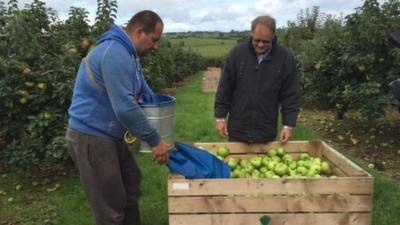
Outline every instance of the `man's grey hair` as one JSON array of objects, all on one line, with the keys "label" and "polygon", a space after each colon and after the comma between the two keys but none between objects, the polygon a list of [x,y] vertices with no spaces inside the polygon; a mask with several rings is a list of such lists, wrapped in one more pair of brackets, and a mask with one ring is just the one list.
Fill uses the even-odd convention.
[{"label": "man's grey hair", "polygon": [[276,20],[272,17],[269,15],[263,15],[265,16],[260,16],[254,19],[251,24],[251,31],[255,31],[253,30],[257,27],[256,26],[260,24],[267,27],[269,29],[275,34],[276,30]]}]

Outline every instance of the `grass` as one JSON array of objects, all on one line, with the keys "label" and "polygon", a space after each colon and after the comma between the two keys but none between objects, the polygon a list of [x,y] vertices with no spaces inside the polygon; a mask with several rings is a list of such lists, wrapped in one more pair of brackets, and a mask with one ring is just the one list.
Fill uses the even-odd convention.
[{"label": "grass", "polygon": [[214,38],[208,37],[210,38],[203,38],[190,37],[186,38],[169,38],[168,40],[174,45],[178,45],[184,44],[183,48],[189,49],[207,58],[213,58],[224,57],[228,54],[232,47],[236,45],[237,41],[236,39],[230,38],[222,39]]},{"label": "grass", "polygon": [[[94,221],[77,175],[60,177],[51,180],[31,178],[11,172],[0,171],[0,209],[0,225],[12,224],[39,225],[47,224],[68,225],[74,224],[81,225],[93,225]],[[198,75],[177,93],[176,118],[175,134],[178,141],[189,143],[196,142],[208,142],[225,141],[215,134],[213,111],[214,94],[203,94],[200,89],[202,77]],[[168,225],[167,190],[167,179],[168,171],[166,167],[159,166],[151,162],[151,154],[145,153],[135,153],[136,158],[141,167],[143,176],[142,190],[143,194],[141,201],[141,213],[143,225]],[[367,165],[363,161],[351,158],[356,163],[373,174],[375,178],[375,186],[373,220],[373,225],[392,225],[399,224],[400,216],[398,212],[400,208],[400,183],[379,175],[376,171],[366,169]],[[319,138],[308,128],[300,125],[294,129],[294,140],[308,140]],[[50,191],[56,184],[60,186],[54,191]],[[35,187],[32,182],[39,182]],[[16,190],[17,185],[21,185],[20,189]],[[8,203],[10,197],[15,199]]]}]

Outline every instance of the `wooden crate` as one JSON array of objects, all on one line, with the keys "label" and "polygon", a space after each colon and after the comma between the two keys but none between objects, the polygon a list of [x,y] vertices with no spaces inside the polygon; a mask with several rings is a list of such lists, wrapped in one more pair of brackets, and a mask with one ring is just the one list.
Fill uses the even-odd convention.
[{"label": "wooden crate", "polygon": [[[294,156],[307,152],[314,157],[318,157],[329,162],[337,176],[336,178],[276,179],[194,179],[190,180],[175,174],[170,175],[168,181],[168,197],[169,225],[260,225],[259,218],[264,215],[268,215],[271,219],[270,225],[371,225],[371,219],[373,196],[373,177],[365,171],[322,141],[292,141],[283,146],[286,152]],[[216,151],[221,145],[230,148],[230,154],[242,158],[250,155],[263,154],[267,149],[279,147],[280,143],[274,142],[267,145],[255,144],[249,145],[241,143],[222,143],[195,143],[196,146],[201,146],[207,150]]]}]

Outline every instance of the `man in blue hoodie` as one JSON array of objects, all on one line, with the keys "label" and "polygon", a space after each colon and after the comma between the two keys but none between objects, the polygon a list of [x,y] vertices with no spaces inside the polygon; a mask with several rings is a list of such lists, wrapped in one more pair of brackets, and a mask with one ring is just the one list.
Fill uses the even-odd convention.
[{"label": "man in blue hoodie", "polygon": [[123,140],[123,135],[127,131],[149,144],[152,148],[154,162],[165,164],[168,160],[168,146],[161,138],[159,133],[151,126],[137,102],[141,94],[153,93],[145,81],[139,59],[159,47],[159,42],[163,29],[163,23],[161,19],[155,12],[145,10],[134,15],[125,29],[115,25],[100,38],[95,47],[81,63],[77,76],[71,104],[69,111],[69,127],[66,135],[67,145],[71,156],[78,168],[86,196],[93,211],[98,225],[140,225],[138,200],[140,195],[141,172],[129,149]]}]

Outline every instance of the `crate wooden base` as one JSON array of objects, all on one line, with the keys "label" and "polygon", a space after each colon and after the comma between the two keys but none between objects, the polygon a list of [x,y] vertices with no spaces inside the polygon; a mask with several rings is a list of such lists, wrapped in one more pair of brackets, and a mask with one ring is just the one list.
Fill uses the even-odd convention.
[{"label": "crate wooden base", "polygon": [[[329,162],[338,176],[337,178],[316,178],[294,179],[283,178],[277,179],[195,179],[191,180],[185,179],[181,176],[171,174],[168,181],[168,191],[169,225],[260,225],[259,218],[265,214],[271,217],[271,225],[370,225],[373,196],[373,177],[322,141],[296,141],[284,145],[285,151],[295,157],[304,152],[308,153],[314,157],[319,157]],[[259,154],[264,154],[265,150],[281,146],[276,142],[266,145],[248,145],[240,143],[196,143],[197,146],[202,146],[205,150],[216,151],[221,145],[229,148],[232,156],[245,158]]]},{"label": "crate wooden base", "polygon": [[[371,215],[368,213],[268,213],[271,219],[271,225],[282,224],[282,225],[291,224],[324,225],[340,225],[344,224],[363,225],[371,224]],[[224,225],[260,225],[259,218],[267,214],[250,214],[248,213],[244,214],[237,213],[239,214],[184,214],[178,215],[176,214],[170,215],[169,222],[170,225],[184,224],[197,225],[213,224]]]}]

